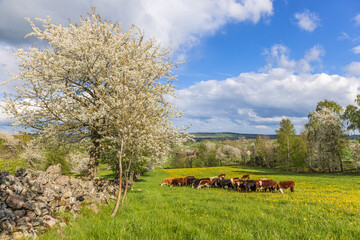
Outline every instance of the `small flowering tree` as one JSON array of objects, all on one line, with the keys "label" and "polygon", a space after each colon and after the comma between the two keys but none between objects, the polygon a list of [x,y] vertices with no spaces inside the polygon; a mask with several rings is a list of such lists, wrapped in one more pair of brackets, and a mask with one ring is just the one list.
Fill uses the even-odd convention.
[{"label": "small flowering tree", "polygon": [[[311,154],[315,157],[310,157],[316,160],[317,165],[326,170],[330,172],[339,169],[344,172],[343,162],[344,152],[346,148],[347,143],[346,138],[346,131],[343,122],[338,114],[330,109],[325,107],[318,111],[312,112],[309,115],[309,121],[306,125],[307,131],[308,143],[312,149]],[[313,161],[312,165],[315,163]]]}]

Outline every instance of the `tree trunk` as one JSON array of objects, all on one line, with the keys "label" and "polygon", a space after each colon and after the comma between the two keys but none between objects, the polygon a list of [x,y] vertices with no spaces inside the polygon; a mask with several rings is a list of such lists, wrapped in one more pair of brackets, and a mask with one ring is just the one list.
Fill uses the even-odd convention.
[{"label": "tree trunk", "polygon": [[123,153],[124,141],[122,140],[120,153],[119,160],[119,187],[118,194],[115,207],[114,208],[111,215],[113,217],[115,216],[118,210],[120,203],[121,199],[122,183],[122,172],[123,174],[122,167],[122,159]]},{"label": "tree trunk", "polygon": [[344,172],[343,164],[342,159],[340,155],[340,153],[338,153],[339,160],[341,172]]},{"label": "tree trunk", "polygon": [[121,206],[125,205],[124,204],[127,193],[128,187],[128,177],[126,177],[125,182],[126,182],[125,185],[124,195],[123,196]]},{"label": "tree trunk", "polygon": [[98,140],[100,139],[100,135],[95,131],[92,131],[91,142],[92,142],[92,146],[90,152],[90,160],[88,166],[88,171],[89,171],[88,175],[92,178],[93,178],[97,177],[98,171],[98,160],[100,156],[100,144]]},{"label": "tree trunk", "polygon": [[131,164],[132,162],[132,158],[134,157],[134,153],[133,153],[131,158],[130,159],[128,166],[128,168],[126,170],[126,177],[125,182],[126,180],[124,194],[122,200],[121,207],[123,206],[126,198],[129,185],[129,173],[130,175],[131,180],[133,177],[132,178],[132,173],[130,173]]}]

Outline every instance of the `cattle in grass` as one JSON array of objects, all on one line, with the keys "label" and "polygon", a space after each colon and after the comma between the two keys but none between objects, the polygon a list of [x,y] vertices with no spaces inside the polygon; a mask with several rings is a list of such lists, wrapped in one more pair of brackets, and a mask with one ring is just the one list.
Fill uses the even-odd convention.
[{"label": "cattle in grass", "polygon": [[197,188],[200,189],[202,189],[200,188],[207,186],[205,187],[210,188],[210,180],[202,180],[199,184]]},{"label": "cattle in grass", "polygon": [[230,179],[234,187],[236,184],[236,182],[240,180],[241,179],[237,177],[236,178],[232,178]]},{"label": "cattle in grass", "polygon": [[295,185],[294,181],[280,181],[277,185],[277,190],[279,190],[282,194],[283,192],[283,190],[286,189],[290,188],[291,192],[294,192],[294,185]]},{"label": "cattle in grass", "polygon": [[244,180],[245,191],[248,192],[251,190],[252,191],[256,192],[257,186],[257,182],[254,180],[246,180],[245,182]]},{"label": "cattle in grass", "polygon": [[171,183],[174,178],[165,178],[162,182],[160,186],[166,185],[167,187],[169,183],[170,185]]},{"label": "cattle in grass", "polygon": [[259,186],[260,190],[264,190],[266,192],[268,190],[272,192],[273,191],[276,189],[277,189],[277,182],[274,180],[259,180],[258,183],[258,188]]},{"label": "cattle in grass", "polygon": [[216,178],[212,178],[210,184],[212,187],[219,187],[217,183],[219,182],[217,180],[221,179],[217,177]]},{"label": "cattle in grass", "polygon": [[185,185],[184,184],[184,178],[176,178],[174,179],[173,179],[170,185],[170,187],[182,185],[181,186]]},{"label": "cattle in grass", "polygon": [[209,178],[210,180],[211,183],[214,179],[220,178],[218,176],[214,176]]},{"label": "cattle in grass", "polygon": [[238,192],[241,192],[246,191],[245,185],[245,181],[243,180],[236,180],[235,182],[235,186]]},{"label": "cattle in grass", "polygon": [[221,179],[225,180],[225,174],[220,174],[219,173],[218,178],[222,178]]},{"label": "cattle in grass", "polygon": [[234,187],[232,184],[231,180],[223,180],[219,178],[216,182],[217,185],[221,188],[225,188],[227,186],[229,190],[230,188],[233,189]]},{"label": "cattle in grass", "polygon": [[186,182],[187,186],[192,186],[192,185],[197,178],[190,178],[188,179],[187,180],[187,184]]},{"label": "cattle in grass", "polygon": [[246,180],[244,179],[249,180],[250,179],[250,175],[248,174],[244,174],[241,179],[242,180]]},{"label": "cattle in grass", "polygon": [[204,178],[200,179],[197,179],[193,182],[192,187],[193,188],[197,188],[201,181],[204,180],[211,180],[208,178]]},{"label": "cattle in grass", "polygon": [[184,185],[187,186],[188,186],[188,180],[191,179],[195,179],[195,177],[193,176],[186,176],[188,177],[184,178]]}]

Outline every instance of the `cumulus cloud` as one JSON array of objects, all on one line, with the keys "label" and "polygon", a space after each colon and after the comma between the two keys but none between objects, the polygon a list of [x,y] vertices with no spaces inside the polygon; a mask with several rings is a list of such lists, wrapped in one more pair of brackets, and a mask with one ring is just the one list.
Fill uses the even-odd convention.
[{"label": "cumulus cloud", "polygon": [[54,1],[34,0],[30,1],[26,0],[2,0],[0,3],[0,39],[10,42],[22,42],[25,35],[31,31],[29,24],[24,19],[24,17],[37,17],[44,18],[49,14],[56,23],[67,24],[70,17],[73,22],[79,21],[79,15],[88,13],[93,5],[96,7],[96,11],[100,13],[102,17],[116,22],[120,21],[124,29],[128,29],[133,23],[146,31],[147,36],[154,37],[165,45],[171,44],[174,49],[184,48],[186,49],[199,42],[201,37],[208,34],[213,34],[228,22],[237,22],[248,21],[256,23],[263,17],[271,16],[273,12],[272,0],[245,0],[241,1],[231,0],[225,0],[221,1],[213,0],[185,0],[177,1],[159,0],[155,1],[139,0],[128,1],[126,0],[94,0],[90,1],[84,0],[72,0]]},{"label": "cumulus cloud", "polygon": [[[290,118],[299,133],[306,122],[308,113],[314,110],[318,102],[326,99],[335,101],[344,107],[353,102],[356,97],[360,83],[360,79],[355,77],[334,75],[322,73],[313,74],[308,72],[302,73],[296,73],[292,71],[300,61],[293,60],[287,55],[288,49],[279,45],[279,49],[273,53],[279,61],[278,65],[261,72],[246,72],[234,77],[223,80],[215,80],[203,81],[187,88],[177,91],[178,99],[174,100],[175,104],[184,111],[184,118],[177,122],[186,125],[192,125],[189,131],[233,131],[247,133],[274,133],[279,127],[279,122],[284,118]],[[324,52],[321,47],[314,47],[305,53],[303,61],[319,61],[320,57]]]},{"label": "cumulus cloud", "polygon": [[297,25],[303,30],[311,32],[315,30],[320,24],[320,18],[314,13],[306,9],[306,10],[300,13],[295,13],[295,15],[294,16],[297,22]]},{"label": "cumulus cloud", "polygon": [[289,58],[290,53],[290,49],[282,44],[276,44],[269,49],[265,49],[264,54],[266,57],[268,64],[261,70],[267,70],[271,69],[275,67],[281,68],[291,72],[305,73],[314,71],[314,62],[321,68],[321,58],[326,53],[324,49],[321,45],[316,45],[312,48],[306,52],[304,58],[297,61]]},{"label": "cumulus cloud", "polygon": [[16,52],[16,49],[12,47],[0,44],[0,94],[5,93],[3,92],[9,93],[13,93],[15,92],[15,88],[13,83],[10,83],[6,85],[2,85],[2,83],[7,82],[11,77],[10,73],[16,73],[18,68],[17,62],[15,57],[10,54]]},{"label": "cumulus cloud", "polygon": [[360,62],[353,62],[351,63],[345,67],[345,71],[350,75],[356,76],[360,76]]},{"label": "cumulus cloud", "polygon": [[360,24],[360,13],[358,14],[354,17],[355,25],[359,26]]},{"label": "cumulus cloud", "polygon": [[357,46],[353,48],[352,49],[353,53],[356,54],[360,54],[360,45]]}]

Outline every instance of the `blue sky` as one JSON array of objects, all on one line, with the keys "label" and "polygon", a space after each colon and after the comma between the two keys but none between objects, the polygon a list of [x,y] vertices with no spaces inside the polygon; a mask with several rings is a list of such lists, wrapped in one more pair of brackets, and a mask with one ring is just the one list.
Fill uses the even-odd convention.
[{"label": "blue sky", "polygon": [[[173,50],[172,59],[186,61],[175,71],[179,76],[176,83],[179,87],[176,93],[179,98],[173,101],[184,113],[183,118],[175,121],[175,125],[191,125],[190,132],[213,132],[226,131],[244,133],[274,134],[282,118],[289,118],[295,125],[298,133],[302,130],[309,112],[314,110],[317,102],[326,99],[335,101],[344,106],[352,104],[359,91],[360,77],[360,1],[352,0],[335,1],[285,0],[195,0],[137,0],[127,1],[123,0],[91,1],[74,0],[54,1],[32,0],[0,0],[0,83],[9,79],[8,72],[16,72],[16,61],[8,54],[17,48],[38,43],[32,39],[23,40],[23,36],[31,30],[24,17],[45,17],[48,13],[56,23],[66,24],[69,17],[73,21],[78,20],[80,15],[85,15],[94,5],[103,18],[116,22],[120,21],[125,30],[133,23],[144,29],[147,36],[158,40],[164,46],[171,44]],[[9,124],[8,116],[0,110],[0,131],[16,131]],[[0,86],[2,92],[15,93],[11,85]]]}]

